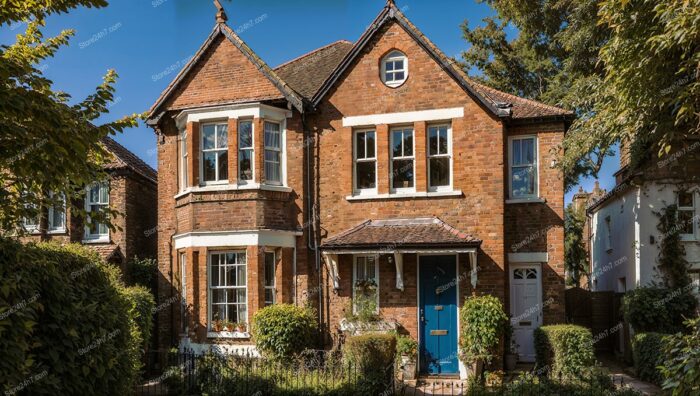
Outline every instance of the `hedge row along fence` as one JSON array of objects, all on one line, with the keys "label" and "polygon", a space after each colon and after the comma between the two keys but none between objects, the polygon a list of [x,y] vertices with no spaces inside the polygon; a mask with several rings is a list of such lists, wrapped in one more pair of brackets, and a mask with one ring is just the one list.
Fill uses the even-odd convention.
[{"label": "hedge row along fence", "polygon": [[540,327],[535,330],[534,337],[537,367],[546,371],[554,378],[577,378],[586,369],[594,365],[595,361],[592,333],[589,329],[575,325],[550,325]]},{"label": "hedge row along fence", "polygon": [[150,312],[154,305],[153,298],[143,294],[141,290],[130,290],[121,283],[119,270],[104,263],[96,253],[78,245],[36,244],[23,245],[16,241],[0,238],[0,352],[0,389],[5,394],[55,395],[60,394],[88,394],[119,395],[130,394],[141,365],[141,348],[152,326]]}]

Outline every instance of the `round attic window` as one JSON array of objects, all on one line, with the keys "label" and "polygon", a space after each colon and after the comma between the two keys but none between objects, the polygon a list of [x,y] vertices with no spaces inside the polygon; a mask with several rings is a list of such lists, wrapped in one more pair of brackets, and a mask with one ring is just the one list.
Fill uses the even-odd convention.
[{"label": "round attic window", "polygon": [[408,76],[408,60],[405,54],[399,51],[395,50],[389,53],[382,59],[381,66],[381,78],[385,85],[392,87],[397,87],[403,84],[406,80]]}]

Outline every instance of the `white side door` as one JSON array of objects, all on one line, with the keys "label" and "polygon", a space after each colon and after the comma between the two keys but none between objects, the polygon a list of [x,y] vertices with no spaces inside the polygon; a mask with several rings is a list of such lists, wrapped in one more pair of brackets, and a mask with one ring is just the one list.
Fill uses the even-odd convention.
[{"label": "white side door", "polygon": [[511,323],[513,327],[513,334],[518,346],[519,361],[526,362],[535,362],[534,330],[542,324],[542,313],[541,264],[510,264],[510,295]]}]

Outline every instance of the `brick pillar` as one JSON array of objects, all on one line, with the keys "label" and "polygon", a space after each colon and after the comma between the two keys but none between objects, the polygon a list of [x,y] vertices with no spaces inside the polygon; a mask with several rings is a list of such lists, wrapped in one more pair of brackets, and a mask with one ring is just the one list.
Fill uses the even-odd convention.
[{"label": "brick pillar", "polygon": [[[186,294],[188,329],[189,336],[194,338],[197,321],[195,315],[195,307],[197,307],[199,303],[198,292],[199,288],[197,283],[199,279],[198,264],[199,256],[198,252],[191,248],[186,250]],[[195,305],[195,300],[197,301],[197,305]]]},{"label": "brick pillar", "polygon": [[377,188],[378,194],[389,194],[390,181],[391,175],[390,176],[389,153],[389,127],[385,124],[381,125],[377,125],[376,130],[376,138],[377,142],[376,146],[377,152],[376,151],[377,165]]},{"label": "brick pillar", "polygon": [[205,342],[208,322],[208,299],[207,295],[208,291],[207,286],[207,257],[206,248],[200,248],[195,253],[197,267],[196,269],[197,279],[195,283],[197,289],[194,290],[194,299],[196,302],[194,316],[196,319],[195,329],[197,335],[196,339],[200,342]]},{"label": "brick pillar", "polygon": [[189,151],[188,154],[188,162],[187,166],[188,170],[188,180],[190,186],[199,186],[199,158],[200,124],[197,122],[187,122],[187,146]]},{"label": "brick pillar", "polygon": [[353,157],[354,153],[353,144],[354,134],[351,127],[345,127],[340,130],[341,134],[341,147],[348,148],[349,151],[341,150],[341,153],[350,153],[346,156],[347,166],[342,169],[340,180],[344,180],[347,185],[347,195],[352,195],[354,191],[354,166]]},{"label": "brick pillar", "polygon": [[254,182],[259,183],[263,183],[264,181],[264,120],[259,118],[254,118],[253,123],[254,145]]},{"label": "brick pillar", "polygon": [[229,118],[228,123],[228,174],[229,172],[228,179],[230,184],[237,184],[238,180],[238,155],[237,151],[238,145],[238,120],[234,118]]},{"label": "brick pillar", "polygon": [[264,261],[263,250],[256,246],[249,246],[247,249],[247,274],[248,310],[248,323],[252,320],[254,314],[264,306],[263,280],[264,274]]},{"label": "brick pillar", "polygon": [[282,248],[278,250],[281,252],[281,257],[277,257],[278,259],[276,267],[276,272],[275,276],[276,280],[276,284],[277,302],[282,303],[293,303],[292,293],[293,273],[293,260],[294,248]]},{"label": "brick pillar", "polygon": [[427,152],[426,154],[427,146],[426,142],[427,140],[427,125],[425,121],[414,122],[414,141],[415,169],[414,173],[415,177],[415,186],[417,192],[427,192]]}]

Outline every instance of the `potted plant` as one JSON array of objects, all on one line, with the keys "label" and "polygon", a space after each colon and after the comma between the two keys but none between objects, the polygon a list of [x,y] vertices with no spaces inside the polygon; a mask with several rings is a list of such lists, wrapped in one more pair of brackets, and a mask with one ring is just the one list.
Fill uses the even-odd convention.
[{"label": "potted plant", "polygon": [[460,314],[461,331],[460,344],[461,359],[468,366],[469,374],[479,380],[481,379],[484,363],[490,363],[496,352],[508,320],[501,302],[498,298],[490,295],[472,296],[467,298]]},{"label": "potted plant", "polygon": [[505,368],[507,371],[511,371],[515,370],[517,364],[518,358],[517,350],[519,346],[514,336],[512,323],[511,325],[510,321],[506,326],[505,330],[506,332],[506,347],[507,345],[506,353],[504,358]]},{"label": "potted plant", "polygon": [[238,324],[237,322],[235,327],[237,332],[244,333],[247,331],[247,323],[243,322],[239,322]]},{"label": "potted plant", "polygon": [[212,330],[215,332],[220,332],[224,330],[224,321],[217,319],[215,319],[212,323]]},{"label": "potted plant", "polygon": [[396,338],[396,347],[397,357],[399,360],[399,365],[402,371],[403,376],[403,380],[414,380],[416,377],[416,366],[418,344],[414,339],[406,335],[398,335]]}]

